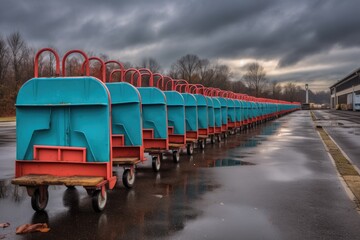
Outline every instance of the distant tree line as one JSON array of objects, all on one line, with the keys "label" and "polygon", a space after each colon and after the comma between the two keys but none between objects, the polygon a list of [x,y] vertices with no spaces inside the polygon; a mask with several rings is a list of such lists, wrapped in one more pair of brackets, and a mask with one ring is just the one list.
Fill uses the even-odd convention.
[{"label": "distant tree line", "polygon": [[[141,64],[136,64],[125,62],[121,59],[115,59],[123,64],[127,68],[133,67],[138,68],[148,68],[154,73],[158,72],[176,79],[182,79],[186,80],[190,83],[199,83],[209,87],[214,87],[255,96],[290,101],[304,102],[305,96],[305,90],[291,82],[282,84],[274,80],[269,80],[263,66],[257,62],[250,63],[246,66],[246,70],[243,76],[235,76],[227,65],[206,59],[201,58],[193,54],[186,54],[175,61],[171,66],[170,70],[164,71],[156,59],[150,57],[142,59]],[[11,116],[15,115],[15,104],[17,93],[22,84],[34,76],[34,57],[37,51],[28,45],[19,32],[15,32],[7,36],[0,36],[0,116]],[[55,60],[52,54],[43,54],[39,62],[39,72],[40,76],[54,76],[55,72]],[[71,56],[66,63],[66,72],[67,76],[82,75],[82,69],[83,59],[78,56]],[[314,93],[310,91],[310,101],[318,103],[328,103],[329,99],[329,92],[326,91]],[[90,69],[92,75],[100,78],[100,66],[98,62],[91,62]],[[105,61],[109,60],[109,56],[105,54],[100,54],[99,57]],[[107,69],[108,76],[110,71],[118,67],[114,64]],[[87,52],[88,56],[94,56],[93,52]]]}]

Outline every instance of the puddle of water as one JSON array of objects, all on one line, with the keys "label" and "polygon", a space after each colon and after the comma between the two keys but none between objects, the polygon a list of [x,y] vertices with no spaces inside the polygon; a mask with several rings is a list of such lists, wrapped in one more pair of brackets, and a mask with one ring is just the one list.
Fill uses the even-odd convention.
[{"label": "puddle of water", "polygon": [[207,167],[222,167],[239,166],[247,166],[254,165],[256,164],[240,160],[230,159],[217,159],[207,165],[209,166]]}]

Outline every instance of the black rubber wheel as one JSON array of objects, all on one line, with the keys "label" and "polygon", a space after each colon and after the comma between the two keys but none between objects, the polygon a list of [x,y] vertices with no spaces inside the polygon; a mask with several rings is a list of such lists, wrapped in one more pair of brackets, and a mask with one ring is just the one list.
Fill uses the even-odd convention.
[{"label": "black rubber wheel", "polygon": [[189,155],[193,155],[194,149],[193,143],[191,143],[187,145],[187,154]]},{"label": "black rubber wheel", "polygon": [[212,145],[213,144],[215,143],[215,139],[214,135],[211,135],[210,140]]},{"label": "black rubber wheel", "polygon": [[122,178],[123,183],[126,188],[130,189],[134,186],[135,180],[135,173],[131,174],[131,170],[129,169],[125,169],[123,173]]},{"label": "black rubber wheel", "polygon": [[179,163],[180,161],[180,151],[174,151],[172,152],[173,156],[173,160],[175,163]]},{"label": "black rubber wheel", "polygon": [[203,139],[205,140],[199,140],[198,144],[200,148],[201,149],[203,149],[201,150],[205,149],[205,141],[207,140]]},{"label": "black rubber wheel", "polygon": [[223,136],[225,140],[228,136],[226,132],[225,131],[223,135]]},{"label": "black rubber wheel", "polygon": [[160,170],[161,164],[161,160],[159,156],[153,156],[152,159],[152,167],[155,172],[158,172]]},{"label": "black rubber wheel", "polygon": [[93,189],[91,189],[85,188],[86,192],[87,192],[88,196],[93,196],[95,190]]},{"label": "black rubber wheel", "polygon": [[99,212],[103,211],[106,205],[107,199],[107,195],[106,190],[103,198],[103,195],[102,197],[101,190],[96,190],[93,192],[92,199],[92,206],[95,212]]},{"label": "black rubber wheel", "polygon": [[40,190],[37,188],[34,192],[31,198],[31,204],[32,208],[36,211],[41,211],[45,210],[46,207],[48,203],[49,196],[48,189],[44,190],[44,196],[40,196]]}]

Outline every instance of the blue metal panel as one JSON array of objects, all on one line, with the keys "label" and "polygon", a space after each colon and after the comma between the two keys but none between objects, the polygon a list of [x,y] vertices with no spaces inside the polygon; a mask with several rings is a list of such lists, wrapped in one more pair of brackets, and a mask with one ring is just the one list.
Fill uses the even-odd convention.
[{"label": "blue metal panel", "polygon": [[88,162],[108,162],[110,159],[110,97],[106,86],[100,81],[95,78],[89,77],[79,77],[75,78],[34,78],[25,83],[19,91],[16,104],[17,124],[17,160],[33,160],[33,145],[87,147],[87,154],[86,158]]},{"label": "blue metal panel", "polygon": [[215,125],[215,117],[214,106],[213,99],[210,97],[206,97],[208,110],[208,123],[209,127],[214,127]]},{"label": "blue metal panel", "polygon": [[163,92],[157,88],[151,87],[142,87],[138,89],[140,93],[142,101],[142,112],[143,128],[148,129],[154,129],[154,137],[157,138],[165,139],[168,137],[167,116],[166,98]]},{"label": "blue metal panel", "polygon": [[250,117],[250,102],[249,102],[245,100],[243,102],[244,116],[244,120],[248,120]]},{"label": "blue metal panel", "polygon": [[228,108],[227,104],[227,100],[224,98],[220,97],[216,98],[220,101],[221,107],[222,123],[222,124],[226,124],[228,123],[227,112]]},{"label": "blue metal panel", "polygon": [[114,82],[110,83],[105,83],[110,92],[112,103],[112,134],[123,134],[124,136],[126,146],[142,146],[142,132],[141,99],[139,91],[135,87],[128,83],[122,82]]},{"label": "blue metal panel", "polygon": [[207,101],[205,97],[205,96],[198,94],[194,94],[195,97],[197,101],[198,120],[198,128],[203,129],[209,128],[208,127],[208,110]]},{"label": "blue metal panel", "polygon": [[166,97],[167,104],[168,122],[168,126],[173,126],[174,128],[174,133],[177,134],[185,135],[185,102],[183,97],[179,92],[173,91],[165,91],[164,93]]},{"label": "blue metal panel", "polygon": [[182,94],[183,98],[184,96],[185,104],[185,111],[186,127],[186,131],[198,131],[198,119],[197,106],[197,102],[195,97],[193,94],[183,93]]},{"label": "blue metal panel", "polygon": [[228,120],[231,122],[235,122],[236,120],[235,103],[233,99],[226,99],[228,108],[227,115]]},{"label": "blue metal panel", "polygon": [[221,127],[222,125],[222,118],[221,109],[221,105],[220,101],[216,98],[212,98],[213,101],[215,121],[215,126],[217,127]]},{"label": "blue metal panel", "polygon": [[235,105],[235,109],[236,119],[237,122],[242,121],[242,108],[241,104],[242,104],[240,100],[234,100]]}]

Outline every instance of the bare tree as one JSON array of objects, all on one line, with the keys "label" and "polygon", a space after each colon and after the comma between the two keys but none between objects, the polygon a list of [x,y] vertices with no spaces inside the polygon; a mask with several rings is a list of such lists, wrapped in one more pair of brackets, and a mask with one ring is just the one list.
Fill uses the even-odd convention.
[{"label": "bare tree", "polygon": [[246,84],[249,89],[250,93],[251,93],[256,96],[254,97],[259,97],[264,93],[267,83],[266,73],[263,67],[258,62],[249,63],[246,67],[247,70],[243,77],[244,80]]},{"label": "bare tree", "polygon": [[69,58],[66,61],[66,75],[69,76],[76,76],[82,74],[81,68],[82,64],[83,61],[80,61],[79,58],[75,57]]},{"label": "bare tree", "polygon": [[295,101],[296,97],[297,89],[295,84],[291,82],[287,83],[284,87],[284,99],[287,101],[291,101],[289,102]]},{"label": "bare tree", "polygon": [[187,80],[191,83],[195,83],[195,79],[199,76],[196,76],[199,70],[200,64],[200,58],[196,55],[191,54],[187,54],[176,61],[176,62],[172,67],[172,68],[170,72],[175,78],[181,78]]},{"label": "bare tree", "polygon": [[201,59],[199,63],[199,80],[201,84],[206,85],[211,85],[214,80],[216,80],[214,78],[216,74],[216,66],[212,65],[208,59]]},{"label": "bare tree", "polygon": [[156,73],[161,71],[161,67],[157,60],[154,58],[148,57],[150,58],[144,58],[143,57],[142,62],[140,66],[142,68],[146,68],[150,70],[151,72]]},{"label": "bare tree", "polygon": [[4,78],[7,72],[9,63],[8,48],[4,39],[0,36],[0,84],[4,82]]},{"label": "bare tree", "polygon": [[271,84],[271,96],[273,99],[277,99],[279,100],[281,96],[282,88],[280,84],[276,81],[272,81]]},{"label": "bare tree", "polygon": [[20,33],[16,32],[11,34],[11,35],[7,37],[7,41],[10,51],[12,59],[13,70],[15,81],[15,87],[17,88],[19,84],[20,80],[20,75],[19,68],[22,60],[24,56],[23,51],[26,46],[24,41]]},{"label": "bare tree", "polygon": [[232,76],[232,74],[229,67],[226,65],[216,65],[214,68],[215,74],[212,82],[210,86],[211,86],[223,89],[224,90],[230,90],[231,88],[230,79]]},{"label": "bare tree", "polygon": [[246,89],[246,87],[244,83],[240,80],[236,80],[238,81],[233,81],[231,84],[232,88],[231,86],[231,91],[235,92],[236,93],[245,93]]}]

